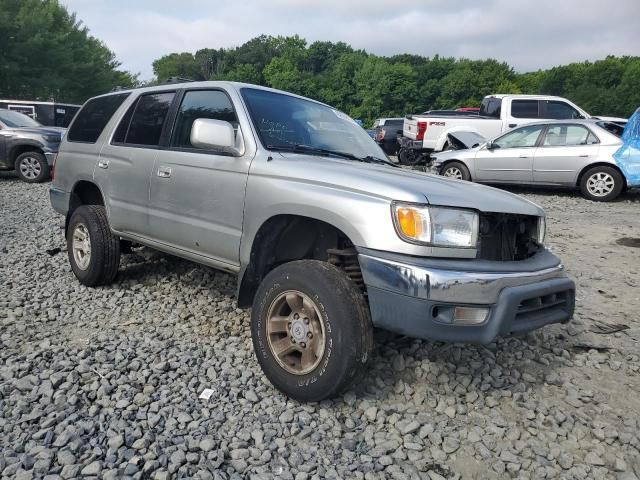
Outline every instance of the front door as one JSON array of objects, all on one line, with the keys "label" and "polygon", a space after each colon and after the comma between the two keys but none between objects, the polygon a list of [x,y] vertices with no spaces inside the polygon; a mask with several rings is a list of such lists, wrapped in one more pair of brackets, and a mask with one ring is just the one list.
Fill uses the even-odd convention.
[{"label": "front door", "polygon": [[148,213],[149,195],[149,182],[170,106],[174,98],[175,92],[158,93],[142,95],[134,102],[125,114],[117,127],[110,143],[106,143],[102,149],[95,171],[95,177],[105,196],[111,228],[119,232],[143,236],[149,236],[149,217]]},{"label": "front door", "polygon": [[545,126],[532,125],[518,128],[507,133],[492,142],[490,148],[485,147],[478,151],[474,163],[475,180],[483,182],[516,183],[531,183],[533,178],[533,161],[539,138]]},{"label": "front door", "polygon": [[185,92],[180,104],[169,146],[158,152],[150,181],[150,227],[152,235],[175,248],[212,258],[219,262],[235,266],[239,265],[239,250],[243,221],[245,189],[251,159],[250,155],[234,156],[223,151],[205,150],[194,147],[190,142],[191,126],[196,119],[204,118],[228,121],[239,131],[238,119],[232,102],[225,91],[217,89],[193,89]]},{"label": "front door", "polygon": [[574,185],[579,171],[598,155],[599,141],[588,128],[582,125],[556,124],[548,127],[540,146],[536,151],[534,162],[533,177],[535,183],[563,185]]}]

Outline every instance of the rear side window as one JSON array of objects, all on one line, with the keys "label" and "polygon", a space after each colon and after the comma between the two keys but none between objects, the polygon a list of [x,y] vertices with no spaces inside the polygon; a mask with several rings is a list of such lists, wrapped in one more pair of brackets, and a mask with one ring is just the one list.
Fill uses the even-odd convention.
[{"label": "rear side window", "polygon": [[120,143],[140,145],[155,146],[159,144],[160,139],[175,92],[164,92],[166,93],[149,94],[140,96],[136,103],[133,104],[124,116],[115,132],[113,140],[114,143]]},{"label": "rear side window", "polygon": [[77,142],[95,143],[104,129],[104,128],[112,116],[129,95],[130,93],[117,94],[100,97],[89,100],[85,105],[78,113],[67,135],[68,141]]},{"label": "rear side window", "polygon": [[480,116],[486,116],[500,119],[501,113],[501,109],[502,99],[498,98],[487,98],[482,101],[479,113]]},{"label": "rear side window", "polygon": [[511,113],[512,117],[519,118],[539,118],[538,107],[538,100],[513,100],[511,107]]},{"label": "rear side window", "polygon": [[548,127],[543,144],[545,146],[565,146],[588,145],[598,143],[598,139],[585,127],[578,125],[556,125]]},{"label": "rear side window", "polygon": [[238,124],[237,117],[230,99],[224,92],[217,90],[197,90],[186,92],[180,107],[173,136],[172,146],[184,148],[195,148],[191,143],[190,137],[192,126],[194,121],[201,118],[227,121],[237,128]]}]

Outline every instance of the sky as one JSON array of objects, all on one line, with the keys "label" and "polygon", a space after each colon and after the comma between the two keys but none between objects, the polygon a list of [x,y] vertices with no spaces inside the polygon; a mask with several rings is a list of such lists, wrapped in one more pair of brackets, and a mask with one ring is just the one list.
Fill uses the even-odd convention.
[{"label": "sky", "polygon": [[601,59],[608,55],[640,55],[640,0],[279,0],[180,0],[61,0],[85,25],[115,53],[123,68],[139,75],[144,80],[153,78],[152,61],[164,55],[175,52],[194,52],[201,48],[235,47],[259,35],[299,35],[310,42],[318,40],[343,41],[355,48],[386,56],[403,53],[460,57],[475,59],[494,58],[508,63],[521,73],[571,62]]}]

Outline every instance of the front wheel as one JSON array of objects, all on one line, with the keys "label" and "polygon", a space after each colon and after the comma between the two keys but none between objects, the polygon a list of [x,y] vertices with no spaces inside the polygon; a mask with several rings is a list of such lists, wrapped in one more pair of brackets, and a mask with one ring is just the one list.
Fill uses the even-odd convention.
[{"label": "front wheel", "polygon": [[20,179],[29,183],[37,183],[42,182],[49,178],[50,172],[50,168],[44,155],[38,152],[25,152],[17,157],[15,163],[15,169]]},{"label": "front wheel", "polygon": [[120,260],[120,239],[113,235],[109,227],[108,221],[104,207],[100,205],[84,205],[77,208],[72,214],[67,231],[67,247],[69,261],[74,274],[83,285],[90,286],[104,285],[112,282],[117,274]]},{"label": "front wheel", "polygon": [[339,394],[351,384],[368,360],[373,342],[372,328],[368,309],[362,293],[340,269],[328,263],[314,260],[302,260],[284,264],[271,271],[261,283],[254,300],[251,319],[251,328],[254,347],[259,364],[270,382],[278,389],[290,397],[300,401],[319,401]]},{"label": "front wheel", "polygon": [[468,169],[465,165],[460,162],[452,162],[445,165],[441,170],[441,175],[450,178],[461,180],[470,181],[471,179],[470,173]]},{"label": "front wheel", "polygon": [[624,178],[615,168],[604,166],[597,166],[590,169],[582,176],[580,184],[581,191],[584,197],[591,200],[604,202],[612,200],[619,196],[625,186]]}]

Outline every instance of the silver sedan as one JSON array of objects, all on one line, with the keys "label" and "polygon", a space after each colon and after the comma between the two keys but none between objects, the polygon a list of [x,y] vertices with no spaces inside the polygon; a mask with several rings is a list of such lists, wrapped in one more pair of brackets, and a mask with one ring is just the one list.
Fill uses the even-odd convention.
[{"label": "silver sedan", "polygon": [[441,175],[469,181],[496,184],[552,185],[557,186],[578,187],[586,198],[598,201],[608,201],[613,199],[629,186],[626,178],[614,159],[614,153],[619,150],[622,144],[620,137],[623,127],[607,121],[581,120],[547,121],[528,124],[512,130],[494,139],[470,149],[462,150],[451,150],[433,155],[432,171]]}]

